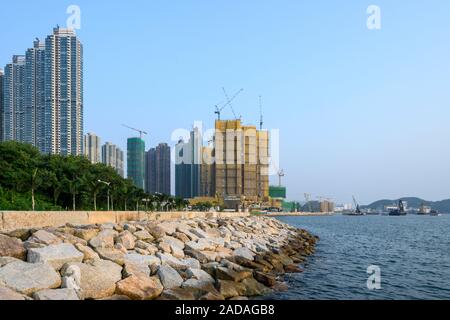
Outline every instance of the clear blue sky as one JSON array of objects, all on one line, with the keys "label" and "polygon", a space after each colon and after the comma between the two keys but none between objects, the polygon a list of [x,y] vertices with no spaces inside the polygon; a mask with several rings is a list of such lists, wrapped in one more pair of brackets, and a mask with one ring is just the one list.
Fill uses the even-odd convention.
[{"label": "clear blue sky", "polygon": [[[6,64],[13,54],[21,54],[31,45],[34,38],[47,36],[56,24],[65,25],[67,5],[78,4],[82,11],[82,29],[78,31],[85,48],[85,132],[96,132],[105,141],[111,141],[126,149],[126,139],[131,133],[120,125],[124,123],[148,130],[147,147],[163,141],[169,142],[174,129],[191,127],[194,121],[200,120],[212,128],[214,119],[213,106],[224,99],[220,88],[224,86],[231,92],[244,87],[245,91],[234,105],[246,123],[258,124],[258,95],[263,95],[266,128],[281,129],[281,165],[285,170],[289,198],[301,200],[304,192],[319,196],[331,197],[340,202],[350,202],[352,193],[363,203],[383,198],[394,198],[402,196],[420,196],[433,201],[450,197],[450,4],[447,0],[429,0],[277,1],[251,0],[190,1],[186,0],[170,1],[80,1],[43,0],[39,1],[3,1],[0,8],[0,65]],[[382,30],[368,31],[366,8],[373,3],[382,9]],[[232,116],[228,109],[224,116]]]}]

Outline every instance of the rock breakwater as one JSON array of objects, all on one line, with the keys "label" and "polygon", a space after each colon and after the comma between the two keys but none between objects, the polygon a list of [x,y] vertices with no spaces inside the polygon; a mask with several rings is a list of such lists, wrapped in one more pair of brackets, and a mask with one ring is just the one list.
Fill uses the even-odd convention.
[{"label": "rock breakwater", "polygon": [[249,297],[266,295],[274,290],[284,289],[283,274],[302,272],[299,266],[309,255],[313,254],[317,238],[304,230],[297,229],[272,218],[260,217],[227,218],[209,218],[158,222],[152,221],[128,222],[117,224],[102,224],[82,226],[68,225],[58,228],[24,229],[0,234],[0,300],[81,300],[85,299],[122,300],[148,300],[155,299],[178,300],[208,300],[245,299]]}]

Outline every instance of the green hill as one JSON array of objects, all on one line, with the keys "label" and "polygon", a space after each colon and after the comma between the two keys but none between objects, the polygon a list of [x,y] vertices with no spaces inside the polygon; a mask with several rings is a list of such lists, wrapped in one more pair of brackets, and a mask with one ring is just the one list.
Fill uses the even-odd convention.
[{"label": "green hill", "polygon": [[405,197],[400,199],[390,200],[386,199],[377,201],[369,205],[362,207],[365,208],[369,208],[374,210],[378,210],[382,209],[386,206],[396,204],[401,200],[403,201],[407,201],[409,208],[419,208],[423,202],[426,206],[430,206],[434,210],[444,213],[450,213],[450,199],[439,201],[434,202],[415,197]]}]

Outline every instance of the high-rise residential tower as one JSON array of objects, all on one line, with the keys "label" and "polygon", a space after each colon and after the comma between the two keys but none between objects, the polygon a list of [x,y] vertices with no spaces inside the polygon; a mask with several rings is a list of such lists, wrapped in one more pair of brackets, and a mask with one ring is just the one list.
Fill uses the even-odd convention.
[{"label": "high-rise residential tower", "polygon": [[81,155],[83,151],[83,48],[74,31],[57,27],[53,30],[53,34],[48,36],[44,42],[38,40],[34,41],[33,47],[27,50],[24,56],[13,56],[13,61],[5,67],[3,91],[4,96],[3,107],[2,135],[3,140],[12,140],[31,144],[37,147],[42,153],[68,155]]},{"label": "high-rise residential tower", "polygon": [[146,154],[146,169],[145,188],[146,192],[152,194],[159,193],[169,195],[171,194],[171,160],[170,147],[165,143],[161,143],[155,148],[150,149]]},{"label": "high-rise residential tower", "polygon": [[225,199],[230,198],[240,199],[245,198],[246,201],[252,202],[268,200],[269,190],[269,131],[257,130],[255,126],[243,126],[240,120],[230,120],[223,121],[217,120],[215,127],[215,188],[216,194]]},{"label": "high-rise residential tower", "polygon": [[111,167],[115,169],[118,174],[122,177],[124,177],[124,167],[123,169],[124,163],[123,165],[124,158],[123,151],[115,145],[108,142],[106,142],[102,147],[102,163]]},{"label": "high-rise residential tower", "polygon": [[191,199],[201,195],[201,181],[202,147],[202,136],[199,128],[195,127],[191,133],[189,141],[180,140],[176,146],[175,151],[175,186],[176,196],[185,199]]},{"label": "high-rise residential tower", "polygon": [[45,81],[45,44],[37,39],[36,39],[32,48],[28,49],[25,57],[26,61],[25,70],[25,111],[25,136],[24,142],[34,145],[40,150],[44,150],[45,144]]},{"label": "high-rise residential tower", "polygon": [[63,29],[58,27],[54,29],[53,34],[48,36],[45,41],[45,102],[44,131],[45,141],[43,151],[45,153],[53,153],[65,155],[82,155],[83,149],[83,48],[81,43],[72,29]]},{"label": "high-rise residential tower", "polygon": [[4,114],[3,105],[3,93],[4,73],[3,69],[0,69],[0,142],[4,141],[3,140],[3,112]]},{"label": "high-rise residential tower", "polygon": [[127,177],[132,180],[136,187],[144,189],[145,171],[145,142],[140,138],[129,138],[127,142]]},{"label": "high-rise residential tower", "polygon": [[92,133],[89,133],[84,136],[84,143],[83,145],[84,149],[83,153],[88,159],[91,163],[96,164],[101,162],[100,153],[100,144],[101,138],[96,135]]},{"label": "high-rise residential tower", "polygon": [[3,140],[8,141],[14,141],[25,142],[25,94],[25,56],[15,55],[12,60],[12,63],[6,65],[4,73],[3,96],[4,94],[3,103]]}]

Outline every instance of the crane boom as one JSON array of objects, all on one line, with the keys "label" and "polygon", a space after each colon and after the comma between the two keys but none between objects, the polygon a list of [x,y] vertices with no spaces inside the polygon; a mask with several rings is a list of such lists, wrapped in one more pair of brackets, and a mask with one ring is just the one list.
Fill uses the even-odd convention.
[{"label": "crane boom", "polygon": [[145,131],[138,129],[132,127],[127,125],[123,124],[123,126],[129,129],[140,133],[140,137],[142,140],[143,136],[143,135],[147,135],[149,134]]},{"label": "crane boom", "polygon": [[244,90],[245,89],[240,89],[230,100],[229,98],[224,88],[223,88],[227,101],[222,107],[219,107],[217,104],[215,107],[216,109],[215,114],[219,115],[218,116],[218,120],[221,120],[221,113],[226,107],[230,105],[232,109],[234,116],[236,117],[234,110],[231,104]]}]

